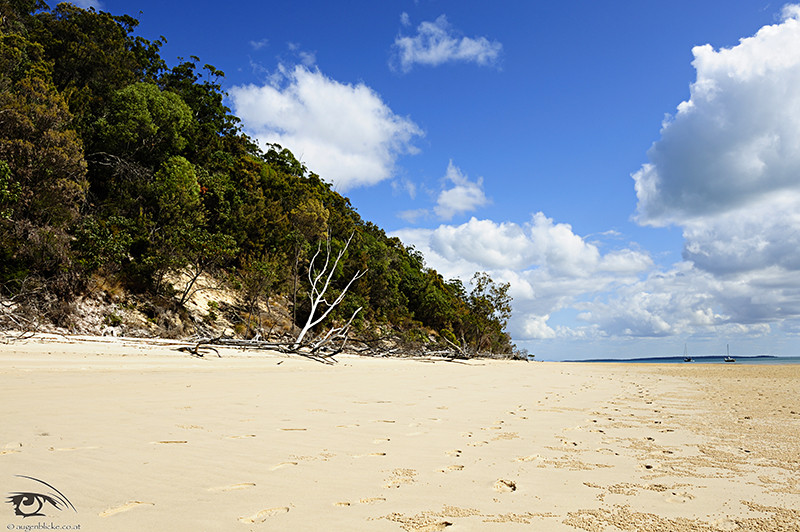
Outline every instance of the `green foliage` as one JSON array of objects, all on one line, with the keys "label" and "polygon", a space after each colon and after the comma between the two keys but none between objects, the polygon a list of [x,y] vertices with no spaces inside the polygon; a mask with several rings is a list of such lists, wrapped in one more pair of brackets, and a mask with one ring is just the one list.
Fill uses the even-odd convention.
[{"label": "green foliage", "polygon": [[14,180],[11,174],[11,169],[5,161],[0,161],[0,220],[10,221],[13,213],[13,207],[19,200],[22,186],[18,182]]},{"label": "green foliage", "polygon": [[471,311],[468,322],[470,328],[474,330],[474,345],[478,351],[505,353],[510,352],[511,346],[510,340],[504,330],[511,315],[511,297],[508,293],[510,287],[509,283],[496,284],[486,272],[477,272],[472,279],[473,289],[469,297],[469,304]]},{"label": "green foliage", "polygon": [[80,139],[74,130],[70,129],[71,116],[63,99],[48,80],[38,76],[35,70],[15,81],[0,71],[0,86],[9,87],[0,93],[0,160],[4,161],[0,179],[0,264],[0,283],[12,278],[24,278],[30,276],[52,277],[69,269],[71,259],[68,231],[78,219],[86,188],[86,168]]},{"label": "green foliage", "polygon": [[154,175],[154,184],[157,200],[159,217],[163,225],[194,225],[199,222],[200,188],[194,167],[191,163],[181,156],[173,156],[163,163],[160,170]]},{"label": "green foliage", "polygon": [[[0,0],[0,286],[34,277],[59,280],[47,288],[67,302],[55,314],[63,322],[72,287],[98,272],[114,283],[180,309],[205,273],[232,280],[248,319],[237,330],[249,336],[261,325],[258,307],[277,295],[294,302],[295,322],[301,324],[309,312],[307,279],[312,257],[320,242],[330,240],[334,256],[354,236],[336,267],[327,296],[334,301],[357,272],[369,272],[350,288],[345,299],[320,326],[346,322],[360,306],[353,328],[393,330],[406,341],[425,343],[442,338],[470,353],[505,352],[512,348],[505,328],[511,310],[507,284],[496,284],[485,273],[475,276],[470,294],[458,280],[447,280],[425,265],[422,255],[360,217],[347,198],[333,190],[285,148],[274,143],[263,151],[239,130],[239,120],[229,112],[219,80],[225,75],[209,64],[200,69],[195,56],[169,68],[159,55],[160,40],[151,42],[134,35],[138,20],[63,3],[50,10],[41,0]],[[164,280],[181,278],[175,287]]]},{"label": "green foliage", "polygon": [[61,3],[51,10],[45,10],[33,17],[28,26],[31,37],[42,45],[52,65],[52,78],[58,90],[64,94],[71,112],[77,117],[77,128],[81,133],[88,150],[96,152],[92,126],[101,115],[110,95],[122,88],[137,82],[153,81],[164,68],[164,61],[157,55],[162,41],[151,42],[139,37],[134,37],[133,32],[139,22],[129,15],[113,16],[108,13],[82,9],[70,3]]},{"label": "green foliage", "polygon": [[170,156],[179,154],[187,143],[186,136],[193,123],[192,112],[188,105],[176,94],[162,91],[153,83],[136,83],[127,86],[113,93],[105,113],[95,124],[99,140],[107,152],[134,160],[143,164],[157,164]]},{"label": "green foliage", "polygon": [[125,230],[126,220],[115,216],[105,220],[99,220],[94,217],[86,216],[75,232],[75,238],[73,245],[78,265],[87,272],[93,272],[105,267],[109,269],[109,273],[115,273],[126,259],[126,255],[132,243],[131,233]]}]

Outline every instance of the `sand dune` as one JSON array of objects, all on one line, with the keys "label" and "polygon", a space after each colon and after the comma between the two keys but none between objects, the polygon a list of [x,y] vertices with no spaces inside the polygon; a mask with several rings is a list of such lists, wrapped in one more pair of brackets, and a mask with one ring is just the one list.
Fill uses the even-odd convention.
[{"label": "sand dune", "polygon": [[0,505],[1,524],[24,526],[45,522],[101,531],[182,530],[407,530],[800,530],[800,402],[800,366],[769,366],[586,364],[474,361],[464,364],[339,356],[335,367],[282,355],[221,350],[222,358],[196,359],[177,351],[172,343],[149,347],[135,340],[37,339],[0,345],[0,476],[3,496],[22,491],[45,494],[50,488],[22,476],[48,483],[75,506],[58,509],[45,500],[38,516],[15,516],[13,504]]}]

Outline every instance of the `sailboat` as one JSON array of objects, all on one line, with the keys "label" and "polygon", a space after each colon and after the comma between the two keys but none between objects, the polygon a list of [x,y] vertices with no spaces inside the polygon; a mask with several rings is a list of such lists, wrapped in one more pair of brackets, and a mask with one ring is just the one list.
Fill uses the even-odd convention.
[{"label": "sailboat", "polygon": [[736,362],[736,359],[730,356],[729,349],[729,344],[726,344],[727,354],[725,358],[724,357],[724,362],[729,362],[731,363]]},{"label": "sailboat", "polygon": [[686,344],[685,345],[683,360],[685,362],[693,362],[693,358],[692,357],[688,355],[688,350]]}]

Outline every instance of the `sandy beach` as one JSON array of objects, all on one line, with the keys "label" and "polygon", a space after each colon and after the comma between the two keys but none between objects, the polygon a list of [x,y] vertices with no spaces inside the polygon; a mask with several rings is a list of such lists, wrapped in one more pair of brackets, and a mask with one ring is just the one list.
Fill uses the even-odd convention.
[{"label": "sandy beach", "polygon": [[[42,523],[88,531],[141,531],[332,530],[336,531],[525,530],[800,530],[800,366],[594,364],[490,361],[457,362],[339,356],[335,366],[278,354],[220,350],[222,357],[192,358],[169,343],[155,346],[118,339],[39,338],[0,345],[0,490],[5,502],[15,494],[49,495],[35,516],[15,515],[13,500],[0,505],[0,528],[26,530]],[[32,499],[18,506],[23,513],[35,512],[39,503]],[[70,503],[53,506],[56,493]]]}]

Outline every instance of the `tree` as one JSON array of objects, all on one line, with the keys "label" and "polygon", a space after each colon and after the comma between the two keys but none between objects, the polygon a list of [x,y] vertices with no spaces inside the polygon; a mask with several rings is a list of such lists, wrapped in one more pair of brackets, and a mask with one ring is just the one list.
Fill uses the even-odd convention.
[{"label": "tree", "polygon": [[[324,263],[319,270],[316,266],[316,261],[322,251],[321,242],[311,261],[308,272],[309,287],[310,311],[305,324],[296,337],[293,348],[298,349],[303,346],[306,334],[315,326],[325,320],[328,316],[343,300],[348,290],[354,282],[365,275],[367,271],[357,271],[332,303],[326,300],[326,293],[331,286],[331,282],[337,270],[339,263],[346,252],[353,237],[352,233],[332,264],[330,264],[331,254],[331,241],[330,236],[326,241],[326,251]],[[333,338],[342,337],[346,339],[348,328],[361,308],[359,307],[350,318],[345,326],[338,328],[331,328],[326,335],[314,342],[312,346],[312,352],[326,345]]]},{"label": "tree", "polygon": [[156,166],[172,156],[178,155],[187,144],[186,136],[193,125],[192,112],[188,105],[175,93],[162,91],[153,83],[135,83],[118,90],[113,95],[106,111],[98,120],[95,126],[104,149],[112,154],[136,161],[147,166]]},{"label": "tree", "polygon": [[[282,261],[274,257],[265,256],[261,258],[246,258],[237,272],[237,278],[241,286],[240,291],[242,302],[247,310],[247,335],[251,334],[253,317],[256,313],[261,299],[266,303],[268,313],[270,310],[269,299],[273,292],[280,287],[284,279],[284,270]],[[258,324],[258,329],[261,329],[261,320],[259,315]]]},{"label": "tree", "polygon": [[196,70],[199,58],[192,56],[189,61],[184,61],[159,76],[158,84],[163,90],[174,92],[191,108],[196,124],[188,138],[187,151],[200,162],[205,162],[217,151],[223,148],[224,139],[238,136],[240,119],[230,114],[231,109],[224,105],[223,100],[227,95],[222,89],[219,79],[224,77],[224,73],[207,63],[203,68],[207,79],[203,80],[203,75]]},{"label": "tree", "polygon": [[469,296],[470,318],[473,332],[471,340],[477,353],[486,350],[497,352],[508,352],[511,348],[510,339],[504,330],[511,315],[511,304],[512,298],[508,293],[510,287],[509,283],[496,284],[486,272],[478,272],[473,276],[471,283],[474,287]]},{"label": "tree", "polygon": [[0,225],[0,260],[3,265],[0,277],[13,275],[12,270],[48,275],[60,270],[61,265],[69,262],[70,257],[68,229],[77,221],[86,190],[86,164],[83,158],[81,141],[74,130],[70,129],[71,116],[64,101],[49,82],[33,74],[11,83],[0,73],[0,83],[10,87],[8,91],[0,92],[0,160],[5,161],[2,180],[4,212]]}]

